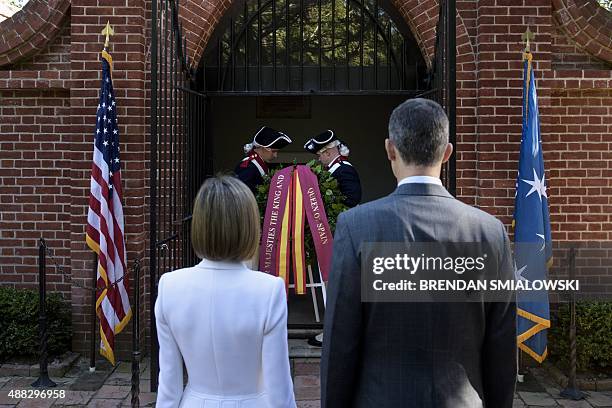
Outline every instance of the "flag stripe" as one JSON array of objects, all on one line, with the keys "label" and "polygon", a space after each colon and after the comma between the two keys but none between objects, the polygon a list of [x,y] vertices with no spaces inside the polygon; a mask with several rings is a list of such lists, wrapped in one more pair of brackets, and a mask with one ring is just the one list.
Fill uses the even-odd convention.
[{"label": "flag stripe", "polygon": [[[92,166],[92,186],[91,197],[97,200],[99,207],[99,212],[96,213],[104,219],[106,228],[107,242],[114,242],[115,232],[114,227],[112,230],[107,227],[110,225],[114,225],[114,213],[113,208],[108,206],[107,198],[110,194],[106,180],[103,179],[102,170],[96,166]],[[116,257],[112,257],[114,261]]]}]

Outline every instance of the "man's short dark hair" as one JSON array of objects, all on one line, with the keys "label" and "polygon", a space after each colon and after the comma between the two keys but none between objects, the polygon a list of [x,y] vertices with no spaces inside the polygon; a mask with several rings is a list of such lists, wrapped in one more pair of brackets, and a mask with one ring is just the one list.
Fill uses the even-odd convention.
[{"label": "man's short dark hair", "polygon": [[437,103],[428,99],[414,98],[404,102],[392,112],[389,123],[389,138],[399,152],[400,156],[406,164],[425,166],[430,166],[442,160],[445,148],[449,140],[449,126],[448,119],[442,107]]}]

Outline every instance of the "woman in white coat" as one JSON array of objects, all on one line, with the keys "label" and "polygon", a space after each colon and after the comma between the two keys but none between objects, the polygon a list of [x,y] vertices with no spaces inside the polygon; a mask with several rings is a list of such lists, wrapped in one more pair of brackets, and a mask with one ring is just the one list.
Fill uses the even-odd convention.
[{"label": "woman in white coat", "polygon": [[[160,350],[159,361],[160,368],[157,407],[206,408],[291,408],[296,407],[289,364],[287,333],[287,307],[284,281],[280,278],[248,269],[244,264],[256,254],[260,236],[259,214],[254,196],[245,184],[229,175],[207,179],[201,188],[194,202],[191,236],[195,252],[202,260],[198,265],[164,274],[159,281],[155,313]],[[183,390],[183,360],[188,374],[188,384]]]}]

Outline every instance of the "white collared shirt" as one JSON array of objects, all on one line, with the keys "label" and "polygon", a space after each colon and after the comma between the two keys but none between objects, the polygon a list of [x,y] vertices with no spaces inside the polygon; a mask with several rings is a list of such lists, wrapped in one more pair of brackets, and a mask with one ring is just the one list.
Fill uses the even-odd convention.
[{"label": "white collared shirt", "polygon": [[341,156],[340,154],[336,155],[330,162],[330,164],[333,163],[334,163],[334,162],[337,158]]},{"label": "white collared shirt", "polygon": [[444,186],[443,185],[440,179],[436,177],[428,176],[409,176],[399,181],[398,186],[405,184],[413,183],[417,183],[436,184],[442,186]]}]

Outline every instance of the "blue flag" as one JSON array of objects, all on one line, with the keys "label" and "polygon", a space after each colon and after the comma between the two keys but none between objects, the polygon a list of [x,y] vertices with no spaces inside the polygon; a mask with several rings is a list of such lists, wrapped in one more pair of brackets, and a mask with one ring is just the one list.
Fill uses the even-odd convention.
[{"label": "blue flag", "polygon": [[[519,168],[516,186],[514,221],[515,257],[515,279],[531,281],[546,279],[548,268],[552,262],[552,253],[550,223],[546,190],[544,165],[540,132],[537,96],[531,61],[532,55],[527,52],[524,56],[524,86],[522,136],[520,149]],[[547,354],[547,338],[546,329],[550,328],[548,293],[543,290],[535,295],[531,293],[527,302],[519,291],[517,298],[517,341],[519,348],[539,362],[543,361]]]}]

